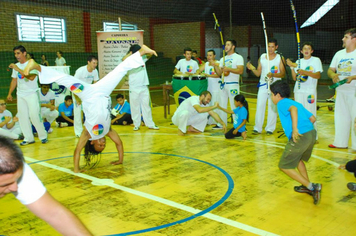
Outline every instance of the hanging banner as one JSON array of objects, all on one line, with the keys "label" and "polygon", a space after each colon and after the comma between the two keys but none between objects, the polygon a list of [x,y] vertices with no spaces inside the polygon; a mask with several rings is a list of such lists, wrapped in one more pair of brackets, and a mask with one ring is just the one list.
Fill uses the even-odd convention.
[{"label": "hanging banner", "polygon": [[[114,69],[118,65],[122,62],[122,58],[126,55],[129,49],[132,44],[136,44],[143,45],[143,30],[136,31],[127,31],[109,32],[97,31],[98,58],[99,70],[99,77],[102,78]],[[128,82],[126,77],[125,81],[121,81],[117,88],[124,89],[128,89]]]}]

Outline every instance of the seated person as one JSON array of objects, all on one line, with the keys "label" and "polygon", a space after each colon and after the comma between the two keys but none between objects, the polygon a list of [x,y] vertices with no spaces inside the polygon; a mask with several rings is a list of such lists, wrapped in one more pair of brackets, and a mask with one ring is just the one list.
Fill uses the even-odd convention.
[{"label": "seated person", "polygon": [[50,85],[48,84],[41,84],[40,87],[41,88],[40,93],[41,113],[41,115],[45,123],[46,121],[50,124],[59,116],[59,112],[56,110],[55,105],[55,94],[54,92],[50,90]]},{"label": "seated person", "polygon": [[16,124],[18,121],[18,117],[13,117],[11,112],[6,109],[6,105],[7,105],[4,99],[0,99],[0,135],[4,136],[8,138],[19,140],[24,138],[22,134],[21,128],[17,125]]},{"label": "seated person", "polygon": [[235,109],[232,111],[226,109],[219,106],[218,108],[229,114],[235,114],[235,116],[233,124],[233,128],[232,128],[225,134],[225,138],[227,139],[231,139],[233,138],[242,136],[243,140],[246,140],[247,135],[246,130],[246,123],[248,120],[248,104],[243,95],[239,94],[234,97]]},{"label": "seated person", "polygon": [[59,105],[58,109],[60,116],[55,120],[59,123],[59,127],[62,127],[73,126],[74,121],[72,120],[74,119],[73,114],[73,105],[72,96],[68,95],[65,97],[65,101]]},{"label": "seated person", "polygon": [[185,59],[180,59],[175,67],[174,71],[173,73],[178,75],[179,74],[193,75],[193,74],[197,73],[199,74],[200,72],[198,63],[194,60],[192,60],[192,49],[190,48],[186,48],[185,47],[184,52]]},{"label": "seated person", "polygon": [[[208,106],[210,102],[212,97],[210,91],[204,91],[198,96],[192,96],[183,101],[179,106],[172,117],[172,121],[174,125],[178,126],[178,135],[184,136],[187,131],[193,132],[197,133],[200,132],[204,132],[208,119],[208,115],[212,116],[216,121],[223,125],[224,132],[226,129],[226,125],[221,119],[218,114],[217,114],[212,110],[217,109],[218,105],[217,101],[213,106]],[[188,131],[187,126],[189,126]]]},{"label": "seated person", "polygon": [[116,100],[118,104],[112,109],[111,114],[111,120],[112,118],[111,124],[114,125],[123,125],[132,124],[133,122],[131,117],[131,113],[130,104],[125,100],[123,95],[122,94],[118,94],[116,97]]}]

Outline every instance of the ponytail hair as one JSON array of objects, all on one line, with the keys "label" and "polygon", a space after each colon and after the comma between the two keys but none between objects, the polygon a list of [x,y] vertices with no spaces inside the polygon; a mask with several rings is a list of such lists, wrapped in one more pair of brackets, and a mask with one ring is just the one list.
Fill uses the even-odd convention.
[{"label": "ponytail hair", "polygon": [[234,99],[236,101],[242,103],[240,104],[244,104],[243,105],[247,111],[247,122],[249,122],[249,112],[248,103],[244,96],[240,94],[239,94],[235,96]]},{"label": "ponytail hair", "polygon": [[101,150],[100,152],[96,150],[95,149],[93,144],[91,144],[91,140],[88,140],[84,148],[84,156],[86,164],[89,168],[93,168],[94,167],[100,162],[101,158]]}]

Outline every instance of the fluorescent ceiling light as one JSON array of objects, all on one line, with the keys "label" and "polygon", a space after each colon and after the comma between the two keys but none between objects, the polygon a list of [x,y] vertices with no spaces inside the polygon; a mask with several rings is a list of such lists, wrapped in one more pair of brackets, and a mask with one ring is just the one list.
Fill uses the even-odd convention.
[{"label": "fluorescent ceiling light", "polygon": [[313,25],[319,20],[329,11],[338,3],[339,3],[339,0],[327,0],[317,11],[313,13],[313,15],[308,18],[303,24],[301,27],[301,28]]}]

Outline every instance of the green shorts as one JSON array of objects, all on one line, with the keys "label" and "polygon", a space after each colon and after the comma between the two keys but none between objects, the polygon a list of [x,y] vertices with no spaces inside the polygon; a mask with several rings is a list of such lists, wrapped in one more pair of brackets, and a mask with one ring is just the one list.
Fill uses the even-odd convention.
[{"label": "green shorts", "polygon": [[316,130],[312,130],[308,132],[303,134],[304,135],[299,138],[297,143],[294,143],[292,138],[289,140],[286,146],[279,163],[279,168],[284,169],[295,169],[298,165],[301,160],[302,160],[306,162],[308,161],[311,155],[316,139]]}]

